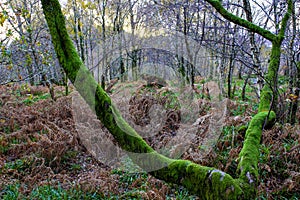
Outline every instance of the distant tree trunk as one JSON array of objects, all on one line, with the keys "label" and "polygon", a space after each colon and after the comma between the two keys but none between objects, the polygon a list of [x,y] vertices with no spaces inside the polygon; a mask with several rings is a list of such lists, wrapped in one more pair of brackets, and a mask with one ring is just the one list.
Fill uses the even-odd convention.
[{"label": "distant tree trunk", "polygon": [[180,44],[178,37],[179,39],[179,33],[181,30],[180,24],[181,22],[181,13],[180,9],[177,9],[176,12],[176,38],[175,45],[176,53],[177,69],[179,75],[180,83],[183,87],[185,85],[186,71],[185,69],[183,57],[180,55],[180,51],[179,51],[181,43]]},{"label": "distant tree trunk", "polygon": [[[103,55],[102,76],[104,76],[104,79],[109,81],[110,79],[110,75],[109,75],[110,70],[108,65],[107,62],[106,42],[106,19],[105,21],[106,12],[107,0],[102,0],[100,4],[100,0],[97,0],[97,2],[100,7],[101,4],[101,10],[102,8],[100,15],[101,15],[102,31],[102,40],[103,42],[101,46],[102,46]],[[97,68],[97,74],[98,82],[100,82],[100,65],[98,65]]]},{"label": "distant tree trunk", "polygon": [[139,51],[140,50],[136,49],[136,45],[137,45],[135,41],[135,27],[134,12],[133,8],[134,6],[134,2],[131,1],[133,0],[128,0],[129,8],[130,21],[131,33],[131,41],[129,41],[133,44],[131,45],[134,49],[129,53],[131,58],[131,63],[132,77],[133,81],[137,81],[138,77],[138,61]]},{"label": "distant tree trunk", "polygon": [[235,41],[237,29],[237,27],[238,26],[234,25],[234,31],[232,37],[231,48],[230,53],[229,64],[229,68],[227,78],[227,82],[228,90],[227,95],[228,93],[228,98],[231,99],[234,95],[234,91],[232,91],[232,79],[234,68],[235,59],[236,55],[236,46]]},{"label": "distant tree trunk", "polygon": [[[226,75],[225,73],[228,63],[227,64],[228,61],[225,55],[228,51],[227,45],[228,35],[229,34],[228,29],[227,29],[223,35],[222,47],[222,51],[223,55],[220,56],[219,69],[218,68],[219,76],[219,86],[221,95],[226,95],[225,88],[224,90],[224,85],[226,82]],[[227,22],[227,27],[229,26],[229,22]]]},{"label": "distant tree trunk", "polygon": [[[295,92],[295,95],[298,99],[299,98],[300,94],[300,61],[299,60],[300,56],[298,52],[297,72],[297,76],[296,87],[297,88]],[[295,124],[296,122],[296,115],[298,108],[299,100],[297,99],[295,102],[293,102],[291,113],[291,124]]]},{"label": "distant tree trunk", "polygon": [[[257,92],[260,97],[260,92],[263,86],[264,82],[262,76],[263,78],[263,73],[261,69],[261,63],[259,57],[259,52],[255,39],[255,34],[253,31],[249,30],[248,30],[250,42],[252,59],[254,64],[253,65],[254,72],[256,73],[258,79],[257,88]],[[243,0],[243,4],[246,15],[247,20],[252,23],[253,21],[251,6],[250,5],[249,0]],[[252,73],[253,70],[252,69],[250,73]]]},{"label": "distant tree trunk", "polygon": [[241,96],[243,101],[247,100],[246,99],[246,89],[248,82],[249,79],[251,75],[250,72],[245,79],[244,82],[242,89],[242,91]]},{"label": "distant tree trunk", "polygon": [[232,81],[232,77],[234,68],[234,64],[233,55],[231,54],[229,61],[229,68],[227,78],[227,87],[228,87],[227,91],[227,95],[230,100],[234,94],[233,95],[231,88],[232,90],[232,85],[231,87]]},{"label": "distant tree trunk", "polygon": [[216,70],[216,65],[218,65],[217,56],[215,56],[215,54],[211,49],[209,52],[210,59],[209,60],[209,73],[207,75],[209,79],[211,79],[215,78]]},{"label": "distant tree trunk", "polygon": [[74,16],[74,25],[73,27],[76,47],[78,52],[80,51],[80,47],[78,37],[78,25],[77,27],[78,21],[77,5],[77,4],[76,0],[73,0],[72,3],[73,12]]},{"label": "distant tree trunk", "polygon": [[82,28],[82,23],[81,19],[82,13],[82,9],[80,8],[78,12],[80,13],[78,17],[78,22],[77,26],[78,28],[79,40],[80,50],[77,50],[80,52],[81,58],[83,62],[85,61],[85,57],[84,44],[84,36]]},{"label": "distant tree trunk", "polygon": [[289,109],[289,115],[287,119],[287,122],[294,124],[296,123],[296,115],[298,107],[298,98],[300,94],[300,60],[299,62],[300,58],[299,52],[297,55],[294,51],[294,43],[296,35],[297,30],[296,21],[295,8],[293,8],[292,15],[292,35],[289,46],[288,51],[289,57],[288,55],[288,60],[289,80],[290,78],[289,84],[291,95],[294,95],[295,98],[292,98],[292,101],[290,102]]},{"label": "distant tree trunk", "polygon": [[238,77],[237,78],[241,80],[242,78],[242,67],[239,67],[238,72]]},{"label": "distant tree trunk", "polygon": [[121,15],[122,11],[121,5],[122,1],[120,0],[117,1],[116,6],[115,14],[113,22],[113,31],[116,35],[117,33],[118,40],[118,44],[119,56],[119,60],[118,65],[119,63],[119,69],[122,83],[123,82],[127,80],[127,74],[128,70],[127,67],[124,62],[122,48],[123,43],[122,45],[123,40],[122,36],[124,32],[123,28],[124,20]]},{"label": "distant tree trunk", "polygon": [[139,50],[133,50],[131,53],[130,58],[131,56],[131,63],[132,75],[132,79],[133,81],[137,81],[138,77],[138,66],[139,54]]}]

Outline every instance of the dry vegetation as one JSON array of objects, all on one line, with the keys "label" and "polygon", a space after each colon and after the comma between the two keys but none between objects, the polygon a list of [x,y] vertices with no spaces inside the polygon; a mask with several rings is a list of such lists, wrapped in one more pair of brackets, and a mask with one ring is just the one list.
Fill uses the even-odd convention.
[{"label": "dry vegetation", "polygon": [[[47,93],[47,88],[39,87],[28,88],[15,85],[0,86],[1,102],[0,121],[0,197],[7,197],[8,186],[18,185],[19,198],[29,197],[36,188],[48,185],[65,190],[79,190],[85,194],[90,193],[98,196],[98,198],[125,199],[196,199],[181,187],[167,184],[143,172],[130,174],[119,168],[112,168],[96,156],[82,141],[75,124],[72,103],[73,92],[68,96],[64,96],[64,88],[58,86],[54,88],[58,100],[53,101]],[[274,199],[299,198],[300,178],[299,168],[300,164],[300,129],[299,125],[295,126],[275,124],[273,128],[263,132],[259,169],[261,181],[259,187],[259,199]],[[242,146],[245,128],[251,117],[255,113],[254,104],[237,102],[228,100],[225,125],[221,136],[213,149],[204,156],[200,157],[202,140],[208,136],[208,119],[212,115],[207,108],[211,107],[210,101],[204,98],[198,101],[200,110],[196,126],[198,130],[195,138],[182,157],[204,165],[213,166],[235,176],[238,154]],[[162,96],[148,97],[144,88],[140,87],[138,91],[131,96],[128,113],[133,121],[140,126],[145,126],[149,123],[149,106],[155,102],[167,108],[164,127],[155,135],[146,138],[149,144],[156,148],[175,137],[178,123],[180,116],[177,105],[167,106],[169,100]],[[103,129],[104,134],[109,133]],[[158,88],[154,90],[162,90]]]}]

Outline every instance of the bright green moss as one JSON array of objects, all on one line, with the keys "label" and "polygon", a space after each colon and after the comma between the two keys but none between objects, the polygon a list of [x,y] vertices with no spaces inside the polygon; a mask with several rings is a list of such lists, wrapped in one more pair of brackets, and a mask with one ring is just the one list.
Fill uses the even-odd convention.
[{"label": "bright green moss", "polygon": [[[261,112],[256,115],[252,119],[246,132],[243,148],[239,155],[239,164],[238,168],[241,172],[240,177],[243,180],[247,183],[255,185],[257,183],[258,179],[258,172],[257,168],[259,155],[259,147],[262,133],[262,129],[265,124],[270,123],[274,120],[276,116],[274,112]],[[268,114],[270,114],[268,119],[267,120]]]},{"label": "bright green moss", "polygon": [[[274,98],[271,87],[265,87],[262,92],[261,102],[259,112],[251,121],[247,131],[244,145],[239,157],[240,162],[239,164],[240,176],[238,180],[234,179],[228,174],[212,168],[198,165],[188,161],[170,159],[156,152],[138,135],[134,129],[127,124],[118,111],[112,104],[111,100],[105,92],[96,82],[88,70],[83,64],[66,30],[64,17],[61,11],[58,0],[41,0],[44,12],[52,38],[53,43],[60,63],[69,78],[81,95],[90,106],[95,109],[97,116],[118,142],[121,148],[126,151],[133,161],[147,171],[156,177],[165,181],[184,185],[187,189],[205,199],[250,199],[254,197],[255,193],[255,186],[258,180],[257,166],[259,153],[258,149],[262,132],[262,128],[268,115],[270,104]],[[249,26],[253,31],[261,34],[273,41],[273,46],[271,54],[271,60],[267,77],[268,83],[275,83],[279,64],[281,39],[280,40],[268,31],[265,31],[254,25],[248,23],[244,20],[235,17],[225,12],[219,1],[209,0],[210,4],[216,4],[221,12],[230,19],[240,25]],[[269,122],[275,119],[275,113],[271,112],[267,122]]]},{"label": "bright green moss", "polygon": [[213,6],[224,18],[232,22],[248,29],[263,36],[265,38],[271,41],[273,41],[276,37],[276,35],[275,35],[269,31],[258,26],[248,21],[233,14],[229,12],[223,7],[222,2],[223,1],[217,0],[206,0],[206,2],[207,2]]},{"label": "bright green moss", "polygon": [[202,166],[193,163],[189,161],[181,160],[174,160],[170,165],[157,171],[151,172],[151,174],[155,176],[174,183],[180,184],[184,186],[191,192],[195,193],[200,197],[204,199],[237,199],[242,196],[243,196],[243,192],[238,182],[229,175],[219,170],[210,167]]},{"label": "bright green moss", "polygon": [[[81,61],[66,30],[65,25],[64,17],[61,12],[59,4],[57,0],[42,0],[43,9],[52,36],[52,40],[61,65],[66,72],[67,76],[71,81],[82,96],[92,109],[94,108],[97,116],[118,142],[121,148],[126,151],[132,160],[146,171],[150,171],[155,176],[166,181],[184,185],[191,191],[199,195],[208,199],[234,199],[241,193],[241,189],[236,184],[234,179],[228,175],[212,168],[200,166],[184,160],[173,160],[157,153],[124,121],[119,112],[112,104],[111,100],[102,88],[97,84],[88,70]],[[234,188],[227,194],[227,188]]]}]

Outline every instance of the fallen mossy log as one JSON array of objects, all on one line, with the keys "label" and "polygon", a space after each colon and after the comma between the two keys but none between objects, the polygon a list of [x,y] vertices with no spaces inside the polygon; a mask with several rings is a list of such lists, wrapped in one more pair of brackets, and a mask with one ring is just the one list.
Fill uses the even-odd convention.
[{"label": "fallen mossy log", "polygon": [[[268,116],[267,112],[258,113],[251,122],[247,131],[244,146],[239,157],[240,162],[239,165],[240,175],[239,179],[233,179],[230,175],[211,167],[201,166],[186,160],[179,160],[167,158],[153,150],[121,116],[117,109],[113,105],[110,98],[97,82],[96,82],[91,74],[82,62],[69,36],[65,26],[65,19],[62,13],[58,0],[41,0],[43,9],[52,38],[52,41],[60,63],[67,76],[90,107],[95,110],[98,118],[115,138],[121,148],[126,151],[132,160],[142,168],[154,176],[165,181],[180,184],[184,186],[190,191],[205,199],[252,199],[256,193],[256,187],[258,179],[257,165],[259,153],[258,148],[260,141],[263,126]],[[268,121],[274,120],[275,115],[272,111]]]}]

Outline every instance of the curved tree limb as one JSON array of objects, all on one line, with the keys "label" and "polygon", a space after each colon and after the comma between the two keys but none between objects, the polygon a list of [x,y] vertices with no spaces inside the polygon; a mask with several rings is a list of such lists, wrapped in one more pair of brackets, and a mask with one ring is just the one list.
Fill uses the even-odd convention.
[{"label": "curved tree limb", "polygon": [[[221,0],[205,0],[210,4],[226,19],[237,24],[246,28],[253,32],[254,32],[271,41],[272,42],[272,46],[270,58],[270,62],[268,67],[268,71],[265,79],[267,83],[262,90],[258,112],[251,121],[246,133],[246,137],[244,143],[243,148],[239,156],[239,169],[241,173],[239,178],[243,180],[243,182],[251,185],[255,185],[258,181],[258,172],[257,168],[259,155],[259,150],[260,138],[262,133],[262,129],[265,124],[265,119],[268,118],[268,123],[272,123],[275,119],[276,115],[274,111],[269,112],[270,110],[275,109],[273,102],[277,102],[277,96],[276,92],[277,84],[277,75],[280,63],[281,49],[281,45],[284,38],[286,28],[293,9],[293,0],[287,0],[288,8],[281,22],[281,26],[278,35],[276,35],[267,30],[260,27],[247,20],[238,17],[227,11],[223,6]],[[249,187],[253,189],[256,187]]]},{"label": "curved tree limb", "polygon": [[128,151],[128,154],[133,161],[145,170],[158,168],[150,172],[154,176],[165,181],[184,185],[188,189],[192,192],[207,199],[236,199],[243,196],[243,191],[240,186],[238,181],[234,179],[229,175],[223,172],[213,168],[198,165],[186,160],[176,160],[168,158],[156,152],[138,135],[134,129],[129,126],[121,116],[119,112],[113,105],[110,98],[100,86],[99,86],[81,60],[69,36],[65,26],[65,20],[58,0],[41,0],[44,13],[52,37],[52,41],[60,63],[70,80],[75,86],[78,91],[91,108],[95,108],[96,114],[98,118],[110,132],[118,142],[118,143],[123,150]]},{"label": "curved tree limb", "polygon": [[[154,151],[121,116],[119,112],[113,105],[110,98],[97,82],[94,79],[92,75],[82,62],[70,38],[66,29],[64,17],[58,0],[41,0],[44,13],[52,37],[52,41],[60,63],[67,76],[90,107],[95,110],[98,118],[110,132],[123,150],[127,151],[129,156],[134,162],[154,176],[165,181],[180,184],[186,187],[187,189],[205,199],[253,199],[256,193],[255,186],[258,180],[257,176],[258,148],[262,131],[262,127],[267,116],[265,112],[260,113],[254,117],[247,132],[243,149],[240,155],[240,161],[239,168],[241,174],[239,179],[234,179],[229,175],[223,172],[213,168],[198,165],[186,160],[177,160],[168,158]],[[275,114],[272,113],[270,120],[275,119]],[[155,170],[149,170],[156,168]]]},{"label": "curved tree limb", "polygon": [[204,0],[207,2],[211,5],[226,19],[245,28],[246,28],[253,32],[258,34],[272,42],[279,39],[281,41],[283,40],[288,21],[290,17],[292,12],[293,4],[292,0],[287,0],[288,7],[287,11],[284,16],[281,22],[281,27],[278,35],[276,35],[269,31],[249,21],[239,17],[231,13],[224,8],[222,4],[222,1],[218,0]]},{"label": "curved tree limb", "polygon": [[204,0],[207,2],[211,5],[226,19],[245,28],[246,28],[255,33],[259,34],[265,38],[271,41],[273,41],[276,37],[276,35],[269,31],[260,27],[255,24],[250,22],[231,13],[224,8],[221,1],[219,0]]},{"label": "curved tree limb", "polygon": [[289,20],[292,13],[293,7],[293,1],[291,0],[287,0],[288,6],[287,11],[285,14],[281,22],[281,27],[278,34],[274,40],[272,42],[272,46],[270,58],[270,62],[268,66],[268,71],[265,77],[266,83],[262,90],[260,102],[259,107],[259,112],[262,111],[266,111],[272,109],[276,111],[276,107],[273,102],[277,102],[278,98],[277,91],[278,73],[279,65],[280,67],[281,47],[282,43],[288,23]]}]

